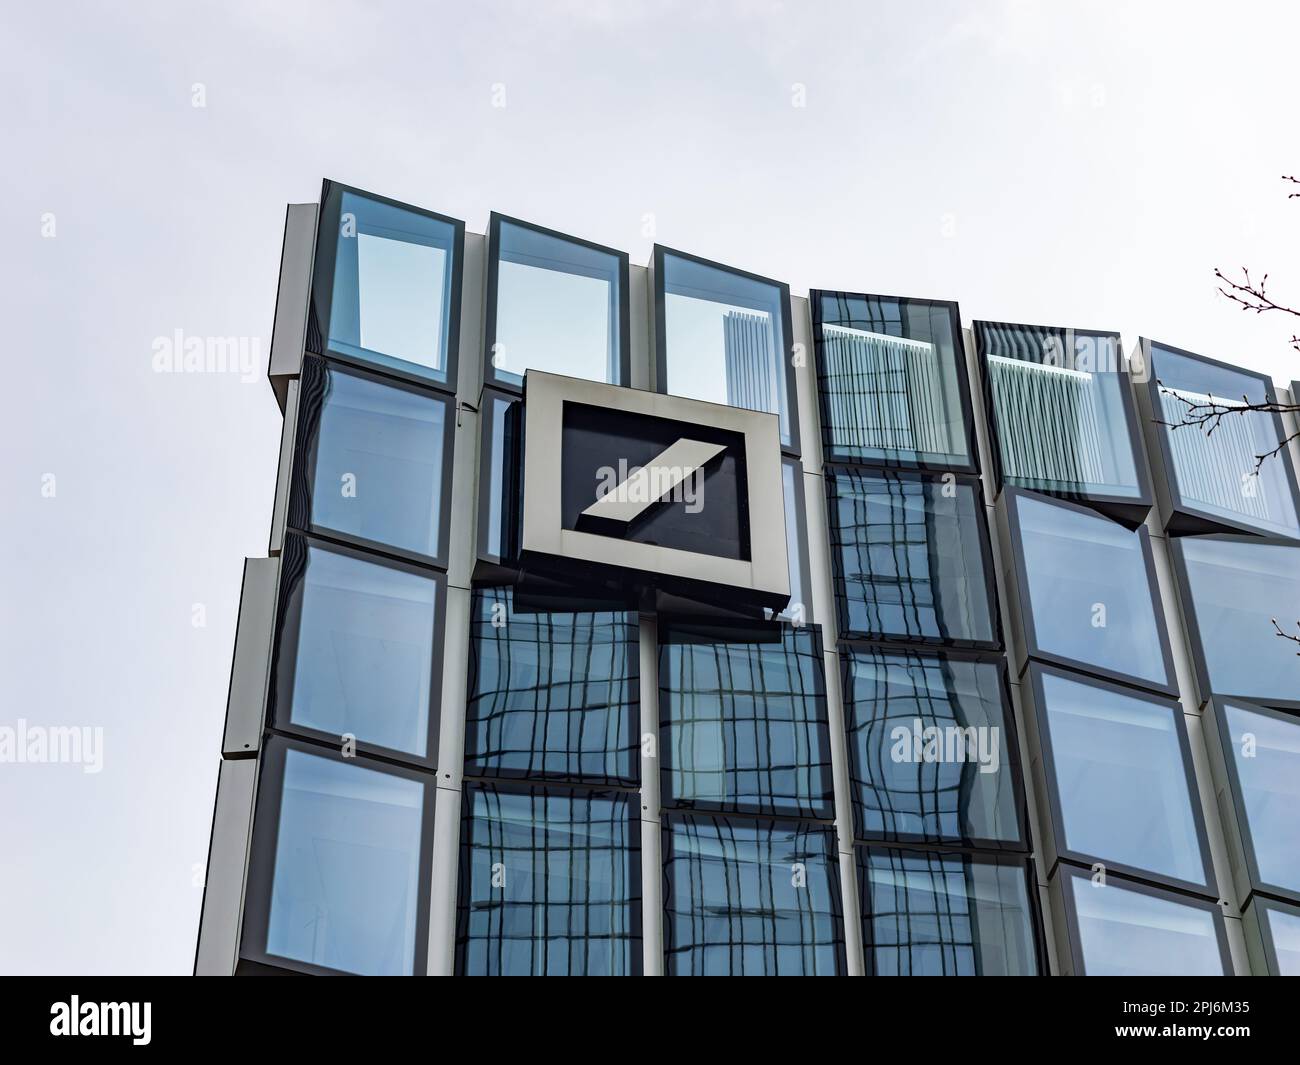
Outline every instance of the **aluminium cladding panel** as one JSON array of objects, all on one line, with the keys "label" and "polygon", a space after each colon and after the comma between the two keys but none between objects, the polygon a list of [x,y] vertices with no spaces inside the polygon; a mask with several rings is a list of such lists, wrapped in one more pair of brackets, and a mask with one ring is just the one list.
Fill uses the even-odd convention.
[{"label": "aluminium cladding panel", "polygon": [[245,758],[255,756],[259,748],[264,719],[271,652],[273,642],[279,567],[279,557],[246,559],[229,687],[225,728],[222,747],[223,758]]},{"label": "aluminium cladding panel", "polygon": [[242,921],[242,907],[258,765],[255,758],[223,759],[220,763],[194,969],[194,975],[233,975],[236,965]]},{"label": "aluminium cladding panel", "polygon": [[282,412],[285,410],[287,381],[299,373],[305,348],[317,223],[318,205],[314,203],[288,205],[287,209],[275,312],[268,368],[268,375]]}]

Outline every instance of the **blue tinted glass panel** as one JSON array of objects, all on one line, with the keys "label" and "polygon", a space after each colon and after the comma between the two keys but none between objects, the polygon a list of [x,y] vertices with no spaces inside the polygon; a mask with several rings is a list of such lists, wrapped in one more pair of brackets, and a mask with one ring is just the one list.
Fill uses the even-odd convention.
[{"label": "blue tinted glass panel", "polygon": [[1276,959],[1278,976],[1300,976],[1300,914],[1288,909],[1283,909],[1258,896],[1254,902],[1264,935],[1270,939]]},{"label": "blue tinted glass panel", "polygon": [[547,778],[579,782],[635,784],[639,778],[638,632],[635,615],[621,612],[540,613],[517,609],[509,589],[488,589],[475,593],[469,669],[466,732],[466,771],[472,775]]},{"label": "blue tinted glass panel", "polygon": [[512,547],[511,524],[517,522],[518,464],[517,454],[519,430],[517,415],[522,411],[522,400],[486,390],[483,397],[484,426],[480,470],[480,554],[494,561],[502,561]]},{"label": "blue tinted glass panel", "polygon": [[985,560],[985,532],[979,513],[980,503],[974,483],[835,470],[827,475],[832,552],[836,567],[836,591],[844,637],[876,637],[997,645],[997,636]]},{"label": "blue tinted glass panel", "polygon": [[327,342],[332,351],[443,383],[448,380],[448,349],[456,247],[456,227],[445,221],[346,191],[341,196]]},{"label": "blue tinted glass panel", "polygon": [[1088,876],[1063,874],[1066,905],[1073,908],[1081,943],[1083,970],[1089,976],[1167,975],[1171,976],[1226,975],[1216,927],[1219,917],[1210,910],[1177,901],[1174,897],[1146,894],[1120,885],[1113,876],[1101,887]]},{"label": "blue tinted glass panel", "polygon": [[1142,496],[1125,398],[1128,383],[1118,337],[1033,326],[977,321],[974,326],[992,396],[993,424],[1000,456],[1004,484],[1067,495],[1096,495],[1137,499]]},{"label": "blue tinted glass panel", "polygon": [[702,808],[797,816],[834,817],[822,647],[816,631],[783,627],[776,639],[765,642],[714,642],[664,627],[660,652],[661,755],[664,767],[663,801]]},{"label": "blue tinted glass panel", "polygon": [[1195,798],[1189,790],[1185,751],[1179,730],[1181,707],[1175,702],[1128,695],[1053,673],[1043,671],[1044,717],[1055,774],[1049,785],[1065,832],[1060,846],[1085,857],[1116,863],[1199,886],[1206,886],[1208,874],[1199,839]]},{"label": "blue tinted glass panel", "polygon": [[665,843],[665,972],[670,975],[841,975],[845,968],[842,911],[834,831],[828,828],[680,816],[668,819]]},{"label": "blue tinted glass panel", "polygon": [[895,976],[1015,976],[1038,975],[1036,944],[1024,862],[1000,863],[980,856],[859,848],[859,867],[864,939],[868,975]]},{"label": "blue tinted glass panel", "polygon": [[846,677],[844,695],[852,794],[858,838],[961,843],[1017,843],[1022,841],[1017,787],[1019,770],[1008,722],[1001,666],[995,661],[971,661],[903,652],[843,649]]},{"label": "blue tinted glass panel", "polygon": [[776,414],[780,416],[782,445],[791,445],[791,405],[788,398],[785,361],[790,339],[785,336],[783,297],[781,286],[667,253],[663,255],[663,267],[666,379],[660,386],[669,394]]},{"label": "blue tinted glass panel", "polygon": [[1030,624],[1026,626],[1034,645],[1030,654],[1041,652],[1165,687],[1171,682],[1166,662],[1162,615],[1158,612],[1158,594],[1148,574],[1148,547],[1143,530],[1132,531],[1099,515],[1020,494],[1008,512],[1018,521],[1018,540],[1026,576]]},{"label": "blue tinted glass panel", "polygon": [[424,787],[413,780],[288,749],[285,756],[266,949],[269,954],[361,975],[407,975],[412,974],[420,890],[419,875]]},{"label": "blue tinted glass panel", "polygon": [[450,446],[449,400],[384,385],[310,359],[304,369],[301,400],[305,413],[305,479],[311,486],[307,512],[300,523],[374,543],[437,558],[444,554],[441,533],[445,449]]},{"label": "blue tinted glass panel", "polygon": [[1296,825],[1296,812],[1300,807],[1300,719],[1226,703],[1223,709],[1231,746],[1230,756],[1233,760],[1240,785],[1249,833],[1246,842],[1253,850],[1259,877],[1264,885],[1300,892],[1300,837]]},{"label": "blue tinted glass panel", "polygon": [[1276,618],[1285,631],[1295,635],[1300,593],[1300,547],[1200,537],[1185,537],[1172,541],[1185,563],[1200,658],[1207,676],[1210,691],[1267,704],[1276,701],[1292,702],[1300,700],[1300,662],[1295,643],[1278,636],[1272,620]]},{"label": "blue tinted glass panel", "polygon": [[433,657],[439,589],[433,578],[326,549],[293,536],[285,545],[282,580],[288,590],[277,667],[277,720],[336,736],[350,733],[361,742],[423,757],[427,754],[431,705],[433,698]]},{"label": "blue tinted glass panel", "polygon": [[620,383],[620,284],[621,262],[618,255],[502,220],[499,224],[496,287],[496,314],[492,364],[496,379],[520,385],[528,368],[601,382]]},{"label": "blue tinted glass panel", "polygon": [[466,975],[629,975],[639,973],[641,961],[639,842],[636,833],[635,796],[596,792],[524,792],[477,785],[465,789],[457,942],[457,972]]},{"label": "blue tinted glass panel", "polygon": [[960,382],[964,360],[953,309],[949,304],[844,293],[816,293],[819,316],[818,367],[822,395],[824,451],[827,461],[969,466],[970,458]]},{"label": "blue tinted glass panel", "polygon": [[[1174,486],[1183,506],[1266,533],[1293,537],[1299,532],[1290,460],[1286,450],[1258,464],[1257,457],[1274,451],[1285,434],[1276,414],[1261,412],[1229,413],[1243,402],[1262,403],[1273,400],[1270,384],[1263,376],[1209,362],[1153,344],[1151,351],[1152,371],[1157,380],[1156,399],[1172,467]],[[1225,416],[1197,425],[1211,411],[1223,411]]]},{"label": "blue tinted glass panel", "polygon": [[810,620],[811,608],[807,600],[803,574],[806,549],[803,518],[804,498],[802,480],[802,467],[797,461],[788,459],[782,462],[782,479],[790,594],[790,604],[780,613],[781,617],[791,620],[796,624],[804,624]]}]

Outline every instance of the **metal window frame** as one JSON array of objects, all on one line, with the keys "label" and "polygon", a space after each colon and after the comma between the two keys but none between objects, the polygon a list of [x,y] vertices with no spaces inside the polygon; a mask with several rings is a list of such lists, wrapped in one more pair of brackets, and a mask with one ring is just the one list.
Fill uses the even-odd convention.
[{"label": "metal window frame", "polygon": [[[826,492],[827,524],[838,635],[840,642],[900,644],[923,648],[964,649],[1004,652],[1005,648],[995,567],[981,478],[975,474],[835,465],[825,464],[823,475]],[[837,508],[839,482],[849,479],[895,480],[922,483],[953,483],[963,486],[971,493],[990,618],[991,638],[987,640],[945,637],[931,637],[909,634],[871,632],[854,629],[849,622],[843,561],[835,542],[841,537]]]},{"label": "metal window frame", "polygon": [[[1049,876],[1059,866],[1071,863],[1091,868],[1097,865],[1104,867],[1107,877],[1114,873],[1126,879],[1189,897],[1218,900],[1219,896],[1183,709],[1177,699],[1137,690],[1121,684],[1082,674],[1054,665],[1033,662],[1027,668],[1021,696],[1029,704],[1025,713],[1032,714],[1035,725],[1047,808]],[[1102,692],[1153,704],[1172,715],[1199,856],[1205,880],[1199,884],[1076,849],[1068,845],[1058,781],[1055,752],[1051,736],[1049,714],[1043,680],[1048,674]]]},{"label": "metal window frame", "polygon": [[[1192,592],[1188,563],[1185,557],[1182,537],[1170,536],[1168,540],[1184,621],[1193,652],[1193,663],[1202,706],[1215,696],[1281,709],[1300,711],[1300,695],[1295,699],[1270,698],[1264,701],[1257,695],[1216,690],[1211,683],[1195,598]],[[1190,538],[1196,541],[1208,541],[1284,547],[1294,550],[1300,558],[1300,542],[1281,538],[1268,538],[1246,534],[1216,534]]]},{"label": "metal window frame", "polygon": [[[1009,594],[1014,595],[1019,607],[1025,643],[1025,661],[1019,664],[1022,675],[1030,660],[1062,667],[1071,672],[1085,674],[1138,689],[1177,698],[1179,691],[1171,643],[1165,620],[1149,531],[1144,524],[1134,529],[1090,507],[1045,493],[1009,486],[1003,490],[1001,497],[1006,507],[1011,556],[1014,563],[1014,587]],[[1030,582],[1024,547],[1025,539],[1020,522],[1020,504],[1025,498],[1075,513],[1093,520],[1108,521],[1137,538],[1142,556],[1150,601],[1166,679],[1164,683],[1122,672],[1093,662],[1045,649],[1039,644],[1032,606]]]},{"label": "metal window frame", "polygon": [[[320,214],[311,288],[311,310],[307,341],[307,351],[370,370],[374,370],[454,396],[457,390],[462,296],[465,260],[465,223],[461,220],[327,179],[322,185]],[[349,193],[378,204],[402,210],[451,226],[453,230],[451,263],[450,294],[445,312],[447,323],[447,360],[445,381],[434,376],[376,363],[329,347],[329,326],[334,294],[334,279],[343,195]]]},{"label": "metal window frame", "polygon": [[318,524],[312,518],[312,488],[308,471],[319,448],[321,418],[326,398],[323,391],[316,395],[312,389],[300,386],[297,429],[293,447],[293,470],[289,498],[287,526],[290,531],[305,533],[322,540],[359,548],[381,557],[412,562],[446,571],[449,559],[451,483],[453,475],[457,404],[454,397],[446,393],[346,361],[309,354],[304,358],[301,381],[306,385],[321,375],[340,374],[411,394],[444,407],[440,492],[437,518],[438,554],[430,555]]},{"label": "metal window frame", "polygon": [[1273,913],[1278,912],[1300,919],[1300,905],[1284,902],[1264,896],[1254,896],[1244,910],[1243,918],[1248,944],[1248,949],[1252,962],[1262,961],[1266,972],[1255,975],[1284,976],[1281,971],[1271,919]]},{"label": "metal window frame", "polygon": [[[854,844],[871,847],[967,850],[1025,856],[1032,854],[1028,800],[1020,754],[1019,737],[1011,694],[1010,672],[1006,654],[994,651],[926,646],[905,646],[887,641],[841,641],[839,650],[842,700],[846,735],[848,783],[852,811]],[[950,660],[995,667],[998,672],[1003,716],[1002,725],[1007,751],[1007,772],[1013,791],[1018,833],[1016,841],[968,837],[959,838],[929,836],[916,833],[867,833],[863,827],[865,819],[857,768],[857,748],[851,737],[854,731],[856,699],[851,698],[854,662],[875,654],[937,661]]]},{"label": "metal window frame", "polygon": [[602,382],[627,388],[631,383],[630,288],[630,256],[625,252],[493,211],[489,219],[482,386],[519,395],[523,395],[523,382],[517,384],[497,374],[492,358],[496,340],[499,291],[500,232],[502,223],[600,253],[614,256],[618,263],[618,321],[617,325],[619,380]]},{"label": "metal window frame", "polygon": [[[438,767],[442,681],[445,651],[445,622],[448,592],[447,578],[444,573],[402,561],[379,557],[362,550],[298,532],[286,534],[285,553],[289,553],[293,541],[300,541],[305,551],[314,548],[431,580],[435,587],[435,598],[430,673],[430,693],[427,720],[426,754],[422,756],[357,739],[354,746],[357,753],[384,764],[423,770],[432,774]],[[298,666],[296,655],[302,608],[289,609],[295,578],[281,565],[274,637],[268,683],[266,719],[270,730],[282,735],[296,737],[332,749],[340,748],[341,737],[291,721],[292,691]],[[283,680],[280,675],[281,667],[286,670]]]},{"label": "metal window frame", "polygon": [[457,843],[458,862],[453,933],[453,974],[464,975],[466,934],[462,925],[467,907],[462,903],[468,899],[472,866],[467,827],[473,819],[473,795],[475,791],[498,792],[515,795],[607,798],[625,802],[628,829],[627,862],[628,887],[633,893],[627,900],[630,928],[636,934],[629,936],[629,958],[631,967],[626,976],[643,976],[643,943],[645,938],[644,903],[640,893],[642,881],[642,833],[648,830],[641,821],[638,789],[533,780],[491,779],[468,778],[463,781]]},{"label": "metal window frame", "polygon": [[406,767],[383,763],[364,757],[346,758],[338,751],[289,736],[268,735],[263,745],[254,816],[237,973],[249,970],[250,964],[312,975],[352,975],[344,971],[272,954],[265,948],[274,885],[275,865],[279,838],[285,762],[288,751],[298,751],[333,761],[399,777],[419,783],[423,789],[418,875],[419,896],[416,900],[416,921],[411,975],[423,975],[427,968],[433,842],[437,786],[435,776]]},{"label": "metal window frame", "polygon": [[[763,638],[755,625],[755,635],[747,639],[743,632],[721,629],[713,636],[702,626],[685,619],[662,617],[658,626],[659,648],[658,725],[660,797],[662,811],[678,811],[723,815],[737,814],[742,816],[834,824],[835,810],[831,760],[832,750],[825,678],[825,653],[820,626],[808,625],[798,627],[787,625],[772,628],[773,637]],[[808,638],[813,642],[808,654],[817,664],[818,691],[811,693],[821,709],[806,722],[820,739],[824,762],[809,767],[820,777],[821,798],[810,797],[803,809],[782,809],[771,803],[764,804],[682,799],[675,796],[673,787],[674,745],[669,739],[674,722],[671,709],[673,697],[682,693],[667,686],[666,649],[672,643],[690,643],[710,646],[735,644],[748,645],[775,643]],[[736,766],[723,768],[724,773],[736,772]]]},{"label": "metal window frame", "polygon": [[873,851],[921,854],[943,858],[960,858],[964,863],[993,865],[1020,868],[1026,884],[1027,917],[1034,950],[1035,972],[1030,976],[1043,977],[1051,975],[1049,957],[1046,947],[1045,926],[1032,854],[972,848],[951,848],[898,845],[885,842],[857,842],[853,849],[859,888],[859,907],[861,920],[865,976],[878,976],[873,953],[871,894],[871,882],[869,874],[869,856]]},{"label": "metal window frame", "polygon": [[[518,549],[517,542],[522,516],[522,443],[524,423],[522,394],[486,386],[481,393],[479,408],[480,428],[477,495],[478,510],[476,560],[473,577],[476,582],[498,583],[515,580]],[[492,481],[489,465],[493,451],[493,432],[498,416],[507,419],[504,442],[507,452],[503,457],[505,478],[501,511],[507,525],[502,531],[501,552],[494,552],[489,547]],[[509,407],[501,416],[497,415],[495,408],[497,401],[506,403]],[[508,437],[511,417],[516,421],[514,439]]]},{"label": "metal window frame", "polygon": [[[820,419],[823,460],[825,465],[848,466],[866,466],[879,468],[964,473],[977,475],[981,472],[970,384],[966,370],[964,345],[959,306],[956,301],[939,300],[834,290],[812,289],[809,293],[817,389],[817,408]],[[886,301],[900,304],[938,308],[947,310],[953,337],[953,354],[952,369],[956,378],[967,453],[965,461],[935,462],[887,454],[889,449],[879,449],[883,454],[867,458],[847,455],[837,452],[830,442],[830,393],[824,368],[824,347],[823,326],[830,323],[825,320],[822,305],[823,298],[839,298]]]},{"label": "metal window frame", "polygon": [[796,376],[793,363],[794,353],[793,321],[790,306],[790,286],[786,283],[656,243],[652,248],[651,264],[654,298],[654,377],[656,392],[672,396],[667,387],[668,375],[666,329],[665,257],[669,256],[697,265],[720,271],[751,282],[774,287],[778,293],[784,344],[783,363],[790,442],[781,441],[782,454],[799,457],[801,452]]},{"label": "metal window frame", "polygon": [[[1162,349],[1173,355],[1260,382],[1264,385],[1266,401],[1275,404],[1279,402],[1272,378],[1267,375],[1142,336],[1138,342],[1146,360],[1146,381],[1139,393],[1154,442],[1153,459],[1158,462],[1164,491],[1160,516],[1162,528],[1173,538],[1188,534],[1246,534],[1255,538],[1300,541],[1300,491],[1288,447],[1283,447],[1269,460],[1283,463],[1283,481],[1290,496],[1298,527],[1291,538],[1274,530],[1263,529],[1249,520],[1227,518],[1190,503],[1183,498],[1170,446],[1169,433],[1174,430],[1160,421],[1160,382],[1155,373],[1154,349]],[[1263,415],[1270,418],[1280,444],[1289,436],[1279,412],[1273,411]]]},{"label": "metal window frame", "polygon": [[[1105,885],[1097,889],[1103,891],[1113,885],[1137,894],[1211,913],[1222,968],[1224,976],[1232,976],[1234,972],[1223,914],[1217,904],[1204,898],[1187,895],[1122,875],[1111,876],[1112,869],[1108,865]],[[1078,916],[1075,909],[1072,884],[1066,884],[1067,880],[1091,880],[1091,870],[1070,862],[1061,862],[1053,872],[1051,890],[1055,889],[1061,913],[1064,919],[1065,943],[1069,952],[1072,975],[1087,976],[1086,965]]]},{"label": "metal window frame", "polygon": [[1145,443],[1132,390],[1132,380],[1121,346],[1121,335],[1115,331],[986,320],[974,320],[971,327],[983,396],[996,489],[998,494],[1007,486],[1004,474],[999,428],[992,389],[991,376],[987,371],[986,328],[992,326],[1061,333],[1069,337],[1085,336],[1114,340],[1117,359],[1115,372],[1119,379],[1121,404],[1137,485],[1137,495],[1080,491],[1054,491],[1045,488],[1015,485],[1011,486],[1081,504],[1103,513],[1120,523],[1134,528],[1142,524],[1156,502],[1147,463]]}]

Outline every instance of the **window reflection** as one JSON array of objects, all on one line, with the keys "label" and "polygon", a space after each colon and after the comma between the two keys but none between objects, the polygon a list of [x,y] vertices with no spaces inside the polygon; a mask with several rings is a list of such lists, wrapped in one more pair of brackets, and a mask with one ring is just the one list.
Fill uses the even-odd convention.
[{"label": "window reflection", "polygon": [[1275,969],[1272,975],[1285,976],[1300,976],[1300,910],[1257,896],[1252,903],[1261,926],[1261,932],[1271,947]]},{"label": "window reflection", "polygon": [[1227,702],[1221,707],[1228,734],[1230,752],[1244,806],[1245,827],[1244,842],[1252,853],[1260,884],[1300,893],[1300,850],[1297,846],[1296,810],[1300,808],[1300,719],[1288,714]]}]

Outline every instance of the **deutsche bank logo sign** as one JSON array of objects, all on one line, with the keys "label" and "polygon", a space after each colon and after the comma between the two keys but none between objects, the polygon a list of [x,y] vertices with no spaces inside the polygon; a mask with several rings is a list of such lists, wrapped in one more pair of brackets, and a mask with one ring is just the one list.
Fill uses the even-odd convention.
[{"label": "deutsche bank logo sign", "polygon": [[742,610],[784,607],[789,596],[778,420],[775,415],[531,371],[525,381],[521,563],[532,572],[559,576],[574,584],[617,583]]}]

